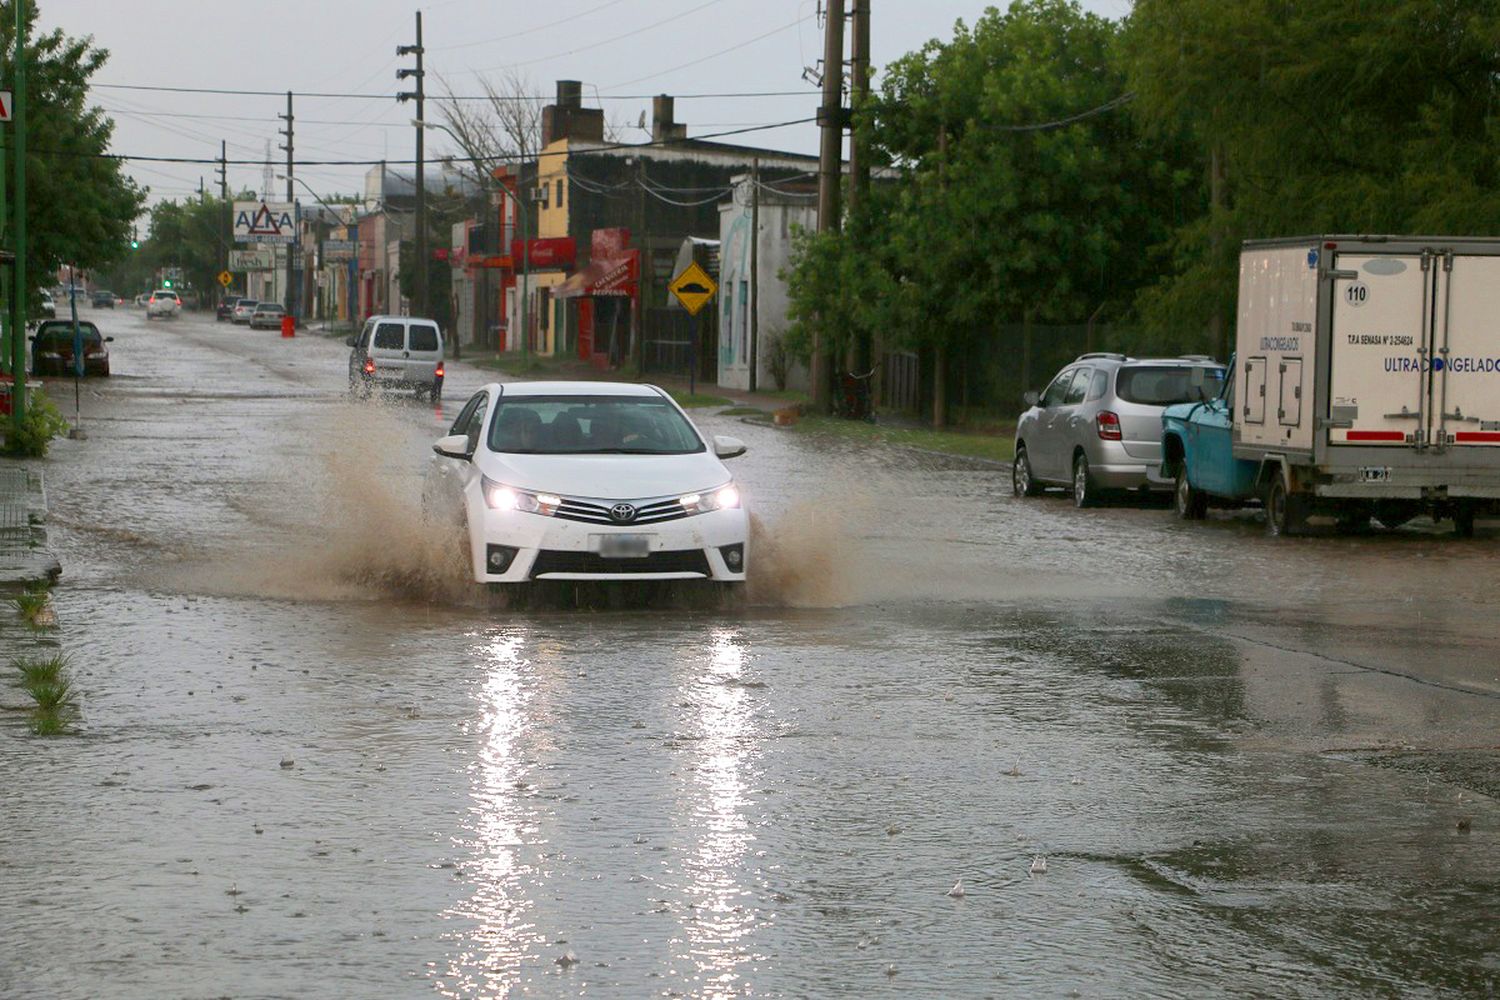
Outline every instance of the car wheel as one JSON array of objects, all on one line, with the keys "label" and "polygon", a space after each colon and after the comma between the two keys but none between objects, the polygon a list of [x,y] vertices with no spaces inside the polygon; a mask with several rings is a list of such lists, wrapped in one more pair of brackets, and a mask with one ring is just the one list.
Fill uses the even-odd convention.
[{"label": "car wheel", "polygon": [[1268,536],[1275,537],[1300,535],[1306,531],[1307,507],[1305,498],[1291,493],[1287,486],[1283,472],[1278,470],[1272,479],[1265,496],[1266,522],[1266,532]]},{"label": "car wheel", "polygon": [[1470,505],[1466,504],[1455,509],[1453,514],[1454,530],[1456,536],[1462,538],[1473,538],[1475,530],[1475,509]]},{"label": "car wheel", "polygon": [[1013,494],[1017,497],[1034,497],[1041,494],[1042,488],[1033,475],[1026,447],[1023,445],[1018,448],[1013,461],[1012,476]]},{"label": "car wheel", "polygon": [[1207,499],[1205,494],[1191,485],[1185,463],[1181,463],[1178,470],[1174,492],[1174,508],[1179,520],[1198,520],[1206,517]]},{"label": "car wheel", "polygon": [[1080,453],[1075,459],[1073,466],[1073,499],[1075,507],[1084,508],[1095,506],[1098,501],[1097,488],[1092,478],[1087,457]]}]

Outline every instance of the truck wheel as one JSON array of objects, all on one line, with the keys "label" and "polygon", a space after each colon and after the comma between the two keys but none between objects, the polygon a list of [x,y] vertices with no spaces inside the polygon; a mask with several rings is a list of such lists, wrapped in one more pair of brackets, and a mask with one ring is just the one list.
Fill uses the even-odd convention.
[{"label": "truck wheel", "polygon": [[1265,499],[1266,517],[1266,533],[1272,537],[1300,535],[1306,530],[1307,506],[1305,498],[1291,493],[1288,489],[1283,473],[1278,470],[1270,483]]},{"label": "truck wheel", "polygon": [[1207,496],[1201,491],[1193,487],[1189,481],[1185,463],[1178,468],[1174,493],[1174,507],[1179,520],[1198,520],[1206,517],[1207,503]]},{"label": "truck wheel", "polygon": [[1086,456],[1080,454],[1075,459],[1073,467],[1073,497],[1075,508],[1085,508],[1094,506],[1098,503],[1097,489],[1091,475]]},{"label": "truck wheel", "polygon": [[1041,494],[1042,489],[1033,476],[1026,447],[1023,445],[1018,447],[1013,461],[1012,476],[1013,494],[1017,497],[1034,497]]},{"label": "truck wheel", "polygon": [[1454,531],[1456,536],[1462,538],[1473,538],[1475,529],[1475,511],[1472,506],[1467,504],[1458,507],[1453,511]]}]

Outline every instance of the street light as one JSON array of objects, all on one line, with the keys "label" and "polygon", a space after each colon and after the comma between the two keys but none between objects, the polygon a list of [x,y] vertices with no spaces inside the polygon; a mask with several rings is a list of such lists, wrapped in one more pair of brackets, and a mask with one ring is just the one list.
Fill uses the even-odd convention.
[{"label": "street light", "polygon": [[[342,218],[341,213],[332,206],[328,205],[306,181],[299,177],[282,174],[276,174],[276,180],[292,180],[301,185],[313,198],[316,202],[335,216]],[[322,239],[320,235],[318,242],[318,251],[316,265],[316,269],[321,269],[325,263],[323,256]],[[320,313],[325,310],[323,295],[319,294],[318,306]],[[318,319],[326,319],[326,315],[319,315]],[[289,245],[288,253],[292,252]]]},{"label": "street light", "polygon": [[[514,193],[504,184],[498,184],[499,191],[514,202],[518,211],[521,225],[522,269],[521,294],[522,302],[521,316],[522,320],[521,345],[523,356],[528,353],[530,328],[529,317],[529,248],[528,244],[529,222],[525,201]],[[411,119],[411,124],[420,129],[437,129],[447,133],[462,149],[465,143],[453,130],[444,124],[420,119]],[[485,172],[478,160],[473,160],[482,182]]]}]

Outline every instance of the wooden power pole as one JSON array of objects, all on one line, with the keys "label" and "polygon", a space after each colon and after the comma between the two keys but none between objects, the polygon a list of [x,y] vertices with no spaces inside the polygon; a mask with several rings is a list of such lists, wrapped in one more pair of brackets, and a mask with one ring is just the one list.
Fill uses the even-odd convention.
[{"label": "wooden power pole", "polygon": [[[822,103],[817,117],[821,132],[819,169],[818,232],[837,231],[840,227],[840,192],[843,131],[846,124],[843,104],[844,22],[845,0],[827,0],[822,85]],[[810,374],[813,410],[818,413],[829,413],[831,398],[830,353],[824,330],[815,330]],[[819,327],[826,327],[830,317],[822,317]]]}]

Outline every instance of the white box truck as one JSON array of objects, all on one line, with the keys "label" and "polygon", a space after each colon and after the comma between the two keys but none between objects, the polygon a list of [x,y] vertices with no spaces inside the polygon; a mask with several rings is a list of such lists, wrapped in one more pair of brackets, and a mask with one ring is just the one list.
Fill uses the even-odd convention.
[{"label": "white box truck", "polygon": [[1298,533],[1311,515],[1331,515],[1347,525],[1365,524],[1371,516],[1392,528],[1422,513],[1453,520],[1458,534],[1471,535],[1475,516],[1500,512],[1500,239],[1385,236],[1322,236],[1246,242],[1241,253],[1235,363],[1219,398],[1170,408],[1164,415],[1164,471],[1177,479],[1179,515],[1200,517],[1207,502],[1263,499],[1272,533]]}]

